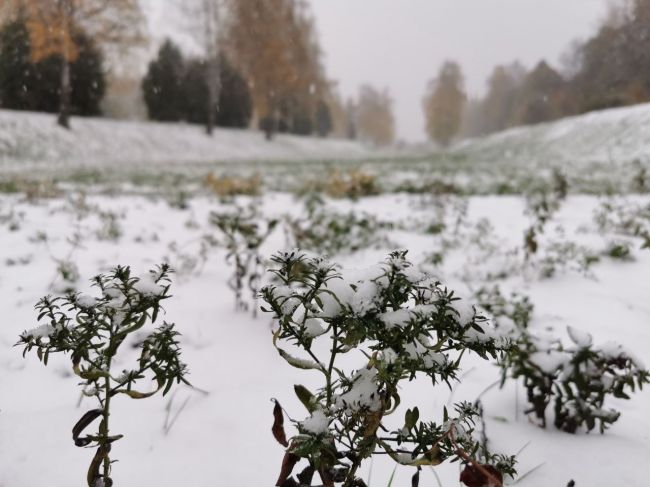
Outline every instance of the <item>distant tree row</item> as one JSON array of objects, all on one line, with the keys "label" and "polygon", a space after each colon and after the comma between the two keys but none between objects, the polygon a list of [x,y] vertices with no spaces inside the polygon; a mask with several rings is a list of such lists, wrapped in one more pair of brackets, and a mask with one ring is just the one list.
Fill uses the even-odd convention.
[{"label": "distant tree row", "polygon": [[[469,135],[488,133],[515,125],[539,123],[594,110],[630,105],[650,101],[650,0],[625,0],[612,8],[607,18],[595,34],[584,42],[578,42],[573,45],[565,58],[563,69],[558,71],[542,60],[529,74],[518,64],[496,67],[489,81],[488,92],[484,99],[473,104],[468,112],[466,128]],[[511,93],[511,97],[505,97],[504,93]]]},{"label": "distant tree row", "polygon": [[518,62],[496,66],[488,80],[488,90],[482,99],[467,99],[461,67],[452,61],[446,62],[440,70],[438,77],[429,83],[423,101],[427,132],[431,139],[445,146],[458,136],[471,137],[495,132],[514,126],[539,123],[594,110],[635,104],[650,101],[650,0],[624,0],[617,6],[612,8],[608,17],[593,37],[584,42],[574,44],[565,58],[563,69],[557,70],[542,60],[529,72]]},{"label": "distant tree row", "polygon": [[[3,26],[4,39],[0,47],[6,64],[0,75],[6,86],[0,87],[3,106],[26,104],[27,108],[42,109],[51,108],[53,103],[58,106],[58,124],[68,128],[70,112],[74,109],[81,114],[93,114],[98,111],[96,104],[88,111],[80,106],[81,91],[87,91],[82,85],[87,84],[91,99],[103,94],[103,79],[94,86],[93,79],[80,79],[81,65],[90,62],[95,71],[101,71],[101,62],[95,47],[111,45],[130,45],[143,40],[140,30],[141,20],[138,0],[2,0],[0,7],[0,20]],[[16,101],[11,83],[17,83],[22,90],[29,92]],[[49,85],[53,76],[57,77],[56,89],[39,87],[39,80]],[[6,72],[22,62],[27,71]],[[77,92],[75,97],[74,76],[75,68]],[[44,96],[39,90],[49,93]],[[76,97],[77,105],[72,105]]]}]

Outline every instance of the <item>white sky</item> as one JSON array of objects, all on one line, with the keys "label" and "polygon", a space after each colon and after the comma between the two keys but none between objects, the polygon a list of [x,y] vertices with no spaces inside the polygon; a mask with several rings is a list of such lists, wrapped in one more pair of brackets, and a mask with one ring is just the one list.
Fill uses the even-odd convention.
[{"label": "white sky", "polygon": [[309,0],[315,15],[329,77],[339,81],[340,92],[345,97],[357,94],[359,85],[368,82],[380,88],[388,87],[394,100],[398,137],[411,141],[424,140],[421,100],[427,81],[435,76],[444,60],[450,58],[460,63],[465,74],[467,91],[471,95],[483,94],[487,78],[495,65],[519,59],[528,69],[543,57],[555,65],[574,39],[584,39],[594,32],[606,12],[608,0]]}]

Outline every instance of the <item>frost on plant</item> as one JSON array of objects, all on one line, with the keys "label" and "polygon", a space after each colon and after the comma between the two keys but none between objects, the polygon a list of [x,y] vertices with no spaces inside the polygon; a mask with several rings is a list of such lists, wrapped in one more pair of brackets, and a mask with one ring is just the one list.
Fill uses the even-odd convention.
[{"label": "frost on plant", "polygon": [[[341,483],[345,486],[365,485],[356,475],[363,461],[376,454],[386,454],[399,464],[421,467],[458,459],[475,467],[496,485],[502,484],[483,464],[491,464],[502,474],[513,474],[514,458],[491,454],[473,438],[476,409],[466,402],[455,406],[456,416],[451,418],[444,410],[442,423],[422,421],[417,407],[408,407],[402,420],[392,417],[400,404],[400,385],[419,376],[427,376],[433,385],[457,380],[463,354],[474,352],[483,358],[496,357],[507,344],[475,309],[439,283],[414,270],[403,251],[392,252],[385,261],[353,279],[344,279],[335,266],[322,258],[309,258],[299,251],[277,253],[271,260],[278,266],[271,271],[282,284],[263,287],[264,310],[273,313],[278,324],[272,340],[280,355],[293,367],[316,371],[322,375],[322,386],[313,392],[298,384],[294,390],[307,411],[306,419],[292,421],[298,432],[287,440],[282,425],[282,411],[276,403],[274,431],[276,439],[287,448],[277,485],[297,485],[291,476],[295,466],[301,459],[308,464],[298,476],[301,485],[311,485],[311,477],[317,473],[323,485],[330,486]],[[356,358],[360,362],[357,370],[345,370],[341,362]]]},{"label": "frost on plant", "polygon": [[[123,437],[110,432],[109,423],[112,397],[121,394],[137,399],[150,397],[160,390],[165,395],[175,383],[186,382],[187,367],[181,360],[177,334],[173,324],[164,323],[150,333],[140,345],[139,357],[134,368],[116,373],[114,366],[119,350],[129,335],[156,321],[161,309],[161,301],[170,297],[169,267],[163,265],[141,278],[132,277],[129,267],[117,267],[108,275],[99,275],[92,280],[99,293],[97,297],[79,294],[70,294],[66,297],[43,297],[37,305],[39,326],[22,334],[17,345],[24,345],[23,355],[35,349],[40,361],[47,365],[51,354],[61,352],[70,356],[74,373],[81,378],[82,393],[86,396],[95,398],[98,407],[85,413],[73,428],[73,439],[76,446],[98,448],[87,473],[87,486],[112,486],[110,453],[113,443]],[[101,418],[98,431],[84,435],[84,430],[97,418]],[[153,389],[145,384],[145,377],[150,377],[154,383]]]}]

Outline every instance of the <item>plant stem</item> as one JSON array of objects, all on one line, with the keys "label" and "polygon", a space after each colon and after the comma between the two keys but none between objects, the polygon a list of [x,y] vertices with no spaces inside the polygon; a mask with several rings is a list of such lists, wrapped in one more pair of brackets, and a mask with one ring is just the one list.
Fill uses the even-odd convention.
[{"label": "plant stem", "polygon": [[[109,473],[110,475],[110,459],[108,453],[109,444],[108,443],[109,426],[110,406],[111,391],[110,390],[110,377],[104,377],[104,390],[105,396],[102,427],[100,433],[101,440],[100,447],[104,447],[106,453],[103,462],[103,470],[104,486],[108,487],[110,480]],[[109,371],[110,369],[110,357],[109,359]]]},{"label": "plant stem", "polygon": [[338,340],[338,333],[335,325],[333,325],[333,332],[332,347],[331,354],[326,376],[327,386],[326,384],[327,398],[327,407],[330,408],[331,406],[332,392],[332,382],[331,378],[337,352]]}]

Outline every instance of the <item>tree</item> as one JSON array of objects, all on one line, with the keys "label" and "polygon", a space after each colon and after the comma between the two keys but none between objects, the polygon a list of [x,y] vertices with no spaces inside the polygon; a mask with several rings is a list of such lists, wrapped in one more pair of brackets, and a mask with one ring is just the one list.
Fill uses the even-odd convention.
[{"label": "tree", "polygon": [[426,122],[426,130],[430,138],[445,146],[449,144],[455,135],[457,135],[461,127],[463,110],[466,100],[463,85],[464,81],[461,70],[458,64],[452,61],[448,61],[443,64],[437,79],[431,81],[428,85],[423,104]]},{"label": "tree", "polygon": [[333,125],[332,117],[330,109],[327,103],[320,101],[318,105],[316,110],[315,119],[316,133],[321,137],[325,137],[332,131]]},{"label": "tree", "polygon": [[356,108],[356,127],[359,137],[363,140],[378,146],[383,146],[392,143],[394,139],[394,120],[392,112],[392,100],[387,90],[380,91],[369,85],[363,85],[360,89],[358,105]]},{"label": "tree", "polygon": [[526,75],[525,68],[516,62],[509,65],[500,65],[495,67],[488,82],[488,92],[483,102],[482,109],[484,113],[485,126],[484,129],[486,133],[489,133],[502,130],[512,125],[514,116],[515,102]]},{"label": "tree", "polygon": [[255,113],[269,140],[282,125],[292,132],[294,125],[299,132],[307,126],[306,119],[311,122],[316,105],[327,85],[320,61],[320,51],[310,15],[305,2],[292,0],[229,0],[228,5],[228,20],[225,26],[228,51],[234,64],[247,80],[251,89]]},{"label": "tree", "polygon": [[[251,118],[252,104],[249,89],[243,78],[222,55],[219,59],[219,98],[217,103],[213,105],[213,111],[212,118],[214,123],[219,126],[234,127],[248,127]],[[209,69],[209,63],[195,58],[188,63],[182,85],[183,93],[182,97],[185,101],[184,116],[187,121],[193,123],[207,124],[207,114],[206,107],[211,106],[210,97],[205,81],[206,77],[205,71]]]},{"label": "tree", "polygon": [[77,43],[77,33],[83,31],[95,42],[101,46],[109,44],[131,44],[142,39],[139,29],[141,20],[138,0],[13,0],[8,8],[25,16],[30,38],[31,60],[36,63],[54,55],[59,55],[61,60],[60,81],[60,102],[58,124],[69,129],[70,104],[72,92],[71,79],[71,64],[75,62],[79,56],[80,47]]},{"label": "tree", "polygon": [[[15,20],[4,27],[0,32],[0,105],[9,109],[42,111],[56,113],[60,106],[60,82],[62,66],[61,56],[54,54],[36,63],[31,60],[31,49],[28,29],[23,20]],[[78,57],[70,66],[70,111],[75,114],[88,116],[100,114],[100,103],[106,86],[102,64],[102,57],[89,38],[82,32],[76,31],[74,40],[78,48]]]},{"label": "tree", "polygon": [[185,76],[185,62],[179,48],[171,40],[166,40],[159,49],[158,57],[149,64],[148,71],[143,81],[142,86],[149,117],[154,120],[165,121],[179,121],[184,119],[185,112],[183,83]]},{"label": "tree", "polygon": [[[195,88],[200,89],[206,99],[202,106],[203,115],[194,114],[194,118],[200,118],[205,126],[206,134],[211,135],[217,122],[216,117],[220,100],[221,80],[220,74],[222,57],[220,24],[222,15],[221,0],[177,0],[185,14],[190,20],[191,35],[195,37],[203,52],[203,60],[199,62],[204,65],[200,68],[194,63],[187,67],[196,75],[200,72],[203,77],[203,86],[201,87],[194,83]],[[194,107],[195,112],[199,107]]]},{"label": "tree", "polygon": [[562,77],[544,61],[541,61],[527,76],[521,88],[515,111],[515,124],[533,124],[553,120],[563,115],[563,111],[559,103],[565,83]]},{"label": "tree", "polygon": [[5,24],[0,33],[0,105],[5,108],[17,110],[36,110],[33,98],[33,93],[38,83],[35,65],[30,60],[30,52],[29,33],[23,21],[17,20]]}]

